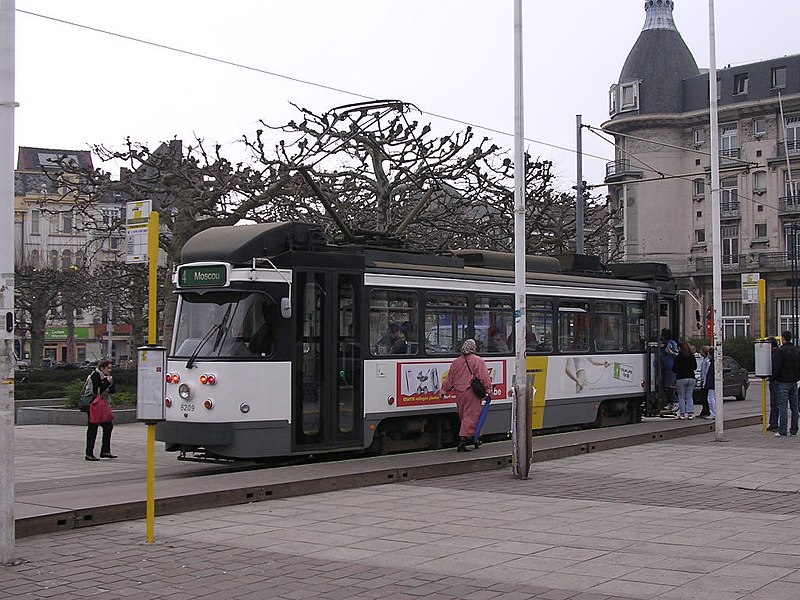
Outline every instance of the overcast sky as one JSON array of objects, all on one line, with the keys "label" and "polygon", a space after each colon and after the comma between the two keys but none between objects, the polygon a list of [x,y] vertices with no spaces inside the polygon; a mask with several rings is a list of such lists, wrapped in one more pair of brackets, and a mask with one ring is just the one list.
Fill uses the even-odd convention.
[{"label": "overcast sky", "polygon": [[[20,12],[27,11],[240,64],[261,70],[374,98],[396,98],[416,104],[439,135],[465,127],[431,115],[436,114],[511,134],[513,130],[513,0],[501,0],[147,0],[128,2],[103,0],[16,0],[16,145],[85,150],[92,143],[120,147],[126,137],[152,144],[175,138],[219,142],[230,156],[242,156],[238,140],[257,129],[259,119],[278,125],[297,115],[290,101],[318,112],[363,99],[261,72],[218,63]],[[523,13],[526,146],[533,155],[554,160],[561,190],[575,183],[575,154],[536,142],[575,149],[575,114],[583,114],[583,123],[599,126],[608,118],[607,95],[645,21],[644,0],[524,0]],[[717,68],[799,53],[796,31],[800,8],[795,0],[716,0]],[[701,69],[709,66],[707,0],[677,0],[673,18]],[[602,183],[605,162],[613,159],[613,146],[585,131],[584,142],[584,157],[584,178],[591,183]],[[502,146],[511,149],[513,137],[481,130]]]}]

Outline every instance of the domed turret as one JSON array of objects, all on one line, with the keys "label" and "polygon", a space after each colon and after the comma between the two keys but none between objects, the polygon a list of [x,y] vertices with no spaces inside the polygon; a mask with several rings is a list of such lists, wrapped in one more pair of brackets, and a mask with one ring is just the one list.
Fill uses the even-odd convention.
[{"label": "domed turret", "polygon": [[621,94],[616,114],[635,111],[639,114],[678,113],[682,111],[682,80],[699,74],[697,64],[677,29],[673,17],[674,0],[648,0],[645,4],[646,17],[643,29],[624,63],[617,86]]}]

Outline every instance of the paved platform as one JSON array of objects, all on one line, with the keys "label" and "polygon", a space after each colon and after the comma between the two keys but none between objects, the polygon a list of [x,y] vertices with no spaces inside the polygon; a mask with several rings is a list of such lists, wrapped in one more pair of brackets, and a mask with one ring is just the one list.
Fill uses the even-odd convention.
[{"label": "paved platform", "polygon": [[[156,543],[146,545],[143,519],[21,538],[17,543],[18,566],[0,568],[0,599],[10,598],[201,599],[394,599],[619,600],[623,599],[794,600],[800,597],[800,439],[764,436],[758,426],[727,429],[723,443],[708,432],[667,441],[594,452],[535,464],[527,481],[514,480],[508,468],[243,504],[156,517]],[[86,464],[117,472],[127,469],[124,462]],[[116,450],[124,451],[126,433],[121,432]],[[77,442],[64,440],[62,452]],[[45,478],[46,464],[41,464],[39,477]],[[34,476],[20,485],[35,485]]]}]

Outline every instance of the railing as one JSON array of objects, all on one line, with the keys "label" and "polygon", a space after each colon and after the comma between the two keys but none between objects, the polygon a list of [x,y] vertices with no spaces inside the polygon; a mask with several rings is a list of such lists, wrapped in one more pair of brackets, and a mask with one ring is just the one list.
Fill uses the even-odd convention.
[{"label": "railing", "polygon": [[791,254],[786,252],[773,252],[771,253],[762,253],[758,254],[758,268],[761,270],[787,270],[791,268]]},{"label": "railing", "polygon": [[720,163],[723,165],[730,164],[739,163],[740,152],[740,148],[732,148],[720,150]]},{"label": "railing", "polygon": [[[745,268],[747,267],[746,254],[738,254],[736,255],[723,255],[721,258],[721,266],[723,271],[734,271]],[[695,260],[695,272],[702,273],[711,272],[713,269],[713,257],[700,257]]]},{"label": "railing", "polygon": [[620,159],[622,160],[611,161],[606,164],[606,178],[621,175],[625,173],[630,172],[630,161],[627,159]]},{"label": "railing", "polygon": [[800,195],[791,195],[789,196],[785,196],[779,197],[779,213],[790,214],[800,213]]},{"label": "railing", "polygon": [[777,153],[778,157],[786,158],[787,150],[790,157],[795,156],[800,156],[800,140],[794,139],[796,140],[788,140],[784,145],[784,141],[779,141],[777,145]]},{"label": "railing", "polygon": [[738,201],[731,201],[727,202],[721,202],[721,211],[720,215],[722,219],[740,218],[739,203]]}]

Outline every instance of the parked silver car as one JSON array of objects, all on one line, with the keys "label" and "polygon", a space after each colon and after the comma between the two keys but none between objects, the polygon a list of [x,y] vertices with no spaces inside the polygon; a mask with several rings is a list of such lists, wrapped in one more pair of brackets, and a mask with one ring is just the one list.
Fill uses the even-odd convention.
[{"label": "parked silver car", "polygon": [[[747,370],[739,365],[734,359],[728,356],[723,356],[723,397],[733,397],[737,400],[745,400],[749,384],[749,374]],[[698,366],[695,373],[696,384],[694,394],[696,403],[701,390],[700,371],[700,363],[702,359],[700,354],[696,352],[695,356]]]}]

